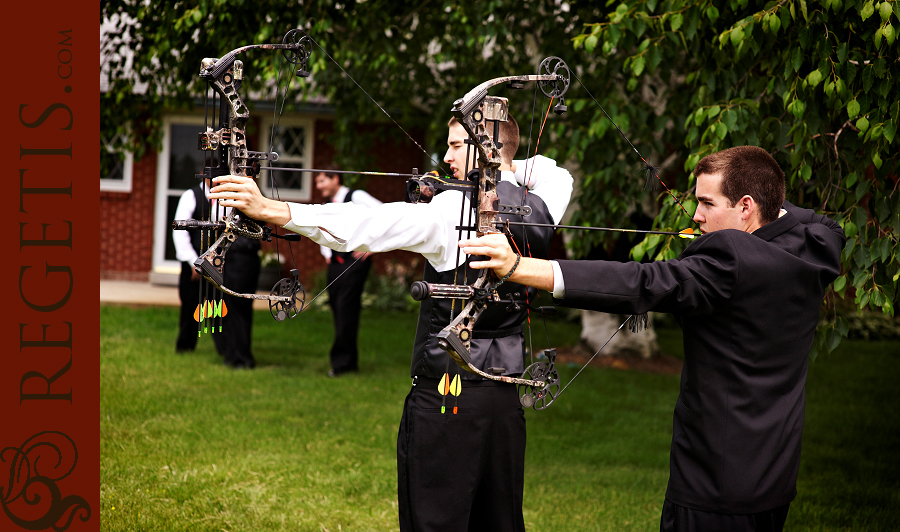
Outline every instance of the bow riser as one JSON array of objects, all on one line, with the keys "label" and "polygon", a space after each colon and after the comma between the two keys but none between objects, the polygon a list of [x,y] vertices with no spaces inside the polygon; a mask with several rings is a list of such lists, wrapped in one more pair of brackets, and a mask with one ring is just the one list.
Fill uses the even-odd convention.
[{"label": "bow riser", "polygon": [[[243,65],[241,61],[235,60],[233,51],[221,60],[206,58],[202,63],[201,77],[207,78],[210,86],[227,104],[228,113],[226,126],[211,134],[211,128],[199,135],[199,143],[201,148],[209,151],[220,150],[220,157],[227,157],[227,172],[235,175],[248,176],[246,168],[247,154],[245,129],[249,116],[249,111],[237,92],[242,76]],[[215,243],[194,262],[195,269],[219,289],[225,292],[223,272],[227,251],[236,239],[236,234],[243,234],[249,238],[261,238],[263,232],[256,223],[249,220],[245,221],[248,231],[242,231],[238,229],[241,219],[240,212],[233,209],[224,220],[226,227]],[[250,297],[249,293],[239,297]],[[234,296],[233,291],[227,290]]]},{"label": "bow riser", "polygon": [[[499,213],[499,201],[496,189],[498,173],[501,162],[499,142],[495,140],[499,133],[499,121],[508,121],[508,100],[502,98],[490,97],[475,91],[478,102],[476,106],[468,106],[463,100],[462,105],[455,105],[453,114],[471,138],[476,140],[477,159],[479,166],[479,192],[476,210],[477,236],[498,232],[496,225]],[[460,313],[437,336],[439,345],[458,363],[470,373],[482,374],[471,363],[471,341],[475,324],[486,307],[486,298],[473,298],[468,302]],[[482,291],[494,276],[490,270],[482,270],[472,286],[474,294]],[[486,120],[493,120],[495,125],[493,136],[486,134]],[[458,107],[472,109],[465,115]],[[491,297],[498,297],[495,291]]]}]

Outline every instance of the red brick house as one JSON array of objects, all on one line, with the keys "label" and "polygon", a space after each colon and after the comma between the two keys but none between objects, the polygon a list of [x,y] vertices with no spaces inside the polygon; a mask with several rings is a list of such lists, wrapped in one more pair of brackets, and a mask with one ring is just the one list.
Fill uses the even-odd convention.
[{"label": "red brick house", "polygon": [[[101,180],[100,231],[100,279],[147,281],[157,284],[176,284],[180,265],[175,259],[171,238],[171,224],[176,204],[182,192],[197,182],[194,174],[201,172],[202,155],[197,148],[197,135],[203,128],[202,108],[198,114],[167,114],[163,120],[163,142],[160,150],[149,150],[139,161],[125,156],[115,174]],[[327,140],[333,131],[333,115],[327,107],[310,106],[306,111],[283,115],[279,124],[279,165],[316,169],[333,161],[334,149]],[[375,166],[364,170],[409,173],[414,167],[424,171],[423,154],[410,140],[397,140],[394,134],[381,134],[380,126],[361,126],[362,130],[378,133],[379,145],[374,147]],[[315,273],[324,269],[325,264],[317,245],[305,239],[292,244],[293,254],[284,241],[278,242],[279,252],[288,259],[283,268],[284,274],[293,267],[300,270],[301,281],[307,284]],[[278,190],[281,199],[316,204],[322,201],[309,172],[297,173],[280,172]],[[383,202],[403,201],[405,179],[400,177],[372,176],[366,179],[364,189]],[[251,110],[251,120],[248,126],[248,145],[251,150],[267,151],[273,116]],[[422,264],[417,255],[405,252],[378,254],[374,259],[376,271],[382,271],[391,261]],[[275,196],[269,187],[268,172],[261,172],[259,179],[261,190],[271,197]],[[274,249],[274,243],[264,243],[264,249]]]}]

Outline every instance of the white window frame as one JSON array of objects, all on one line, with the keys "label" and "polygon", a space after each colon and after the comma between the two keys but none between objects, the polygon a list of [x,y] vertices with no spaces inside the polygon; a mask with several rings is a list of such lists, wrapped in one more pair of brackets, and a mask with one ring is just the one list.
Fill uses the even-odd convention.
[{"label": "white window frame", "polygon": [[175,193],[180,195],[184,190],[169,188],[169,168],[171,137],[171,126],[176,125],[196,125],[198,134],[203,130],[204,122],[204,115],[171,115],[163,117],[163,135],[162,146],[157,155],[156,186],[153,231],[153,249],[152,254],[153,274],[167,276],[174,274],[176,283],[181,270],[181,264],[176,260],[165,260],[165,247],[167,232],[172,231],[172,220],[168,219],[167,206],[169,197]]},{"label": "white window frame", "polygon": [[[104,191],[128,193],[132,191],[133,152],[127,150],[124,154],[122,163],[123,167],[123,175],[122,179],[113,179],[101,176],[100,179],[100,190]],[[103,148],[111,151],[108,145],[104,143]]]},{"label": "white window frame", "polygon": [[[314,119],[308,116],[287,115],[278,120],[279,127],[303,127],[305,132],[305,147],[303,156],[305,168],[311,168],[314,154]],[[309,172],[305,172],[302,178],[303,190],[289,189],[278,187],[278,199],[283,201],[302,202],[309,202],[312,198],[312,178]],[[270,146],[272,127],[274,117],[266,116],[261,121],[258,144],[254,151],[267,151]],[[262,170],[258,179],[264,195],[273,198],[275,193],[268,185],[268,171]],[[283,157],[279,162],[285,162]],[[268,166],[268,161],[263,164]]]}]

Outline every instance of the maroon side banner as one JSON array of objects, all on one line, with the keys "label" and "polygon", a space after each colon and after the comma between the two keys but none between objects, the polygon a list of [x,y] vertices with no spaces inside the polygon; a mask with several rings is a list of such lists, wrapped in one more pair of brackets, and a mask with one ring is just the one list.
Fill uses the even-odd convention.
[{"label": "maroon side banner", "polygon": [[99,197],[99,4],[91,2],[66,2],[51,0],[42,2],[9,2],[5,4],[3,101],[3,160],[7,163],[3,209],[9,216],[0,264],[4,298],[0,358],[0,531],[45,530],[100,531],[99,468],[99,279],[97,234]]}]

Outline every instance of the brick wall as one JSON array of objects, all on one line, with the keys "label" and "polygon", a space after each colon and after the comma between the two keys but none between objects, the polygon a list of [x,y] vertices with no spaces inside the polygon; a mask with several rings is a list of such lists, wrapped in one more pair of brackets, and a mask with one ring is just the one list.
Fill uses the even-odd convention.
[{"label": "brick wall", "polygon": [[148,151],[141,160],[134,163],[132,173],[132,191],[128,193],[116,192],[101,192],[100,201],[100,227],[99,231],[100,245],[100,274],[102,279],[147,281],[152,267],[152,254],[154,205],[156,189],[156,153]]},{"label": "brick wall", "polygon": [[[131,193],[101,192],[100,203],[100,275],[102,279],[148,281],[152,269],[153,227],[156,187],[157,153],[149,150],[140,161],[134,161]],[[283,240],[263,243],[263,249],[274,250],[277,243],[278,251],[289,260],[282,273],[286,276],[291,268],[298,268],[302,282],[306,285],[326,266],[317,244],[306,239],[289,244]],[[409,173],[413,167],[419,167],[424,156],[407,138],[404,142],[390,136],[385,136],[386,140],[377,149],[375,169],[386,172]],[[404,200],[405,178],[380,176],[371,176],[366,180],[365,189],[375,197],[384,202]],[[333,131],[331,120],[319,119],[315,121],[314,168],[333,162],[334,148],[326,141]],[[383,273],[392,263],[398,262],[421,269],[424,263],[417,254],[396,251],[377,255],[373,259],[374,271]],[[313,188],[311,203],[322,202],[321,194]],[[367,131],[377,130],[377,126],[362,126]]]}]

